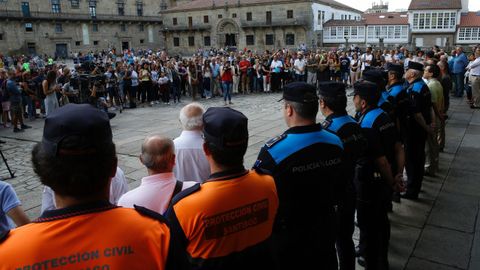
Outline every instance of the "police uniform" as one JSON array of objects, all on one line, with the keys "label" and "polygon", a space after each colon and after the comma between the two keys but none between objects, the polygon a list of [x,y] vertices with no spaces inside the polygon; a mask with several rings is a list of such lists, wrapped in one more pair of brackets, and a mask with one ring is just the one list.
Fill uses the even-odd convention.
[{"label": "police uniform", "polygon": [[[172,230],[182,240],[181,247],[186,253],[193,269],[271,269],[273,264],[271,253],[271,236],[274,219],[278,206],[278,199],[274,182],[271,176],[259,173],[253,170],[249,171],[241,165],[234,168],[212,174],[206,181],[182,192],[175,197],[167,213],[167,217],[171,222]],[[243,143],[248,144],[247,118],[242,114],[229,108],[209,108],[204,115],[204,131],[205,140],[220,147],[229,149],[235,147],[237,141],[231,141],[231,137],[242,138]]]},{"label": "police uniform", "polygon": [[[360,127],[356,120],[350,116],[345,112],[335,112],[327,116],[322,125],[327,130],[336,134],[342,141],[344,148],[344,155],[343,160],[345,171],[345,182],[338,193],[338,199],[337,216],[338,222],[338,226],[336,246],[339,262],[340,270],[355,269],[355,250],[352,238],[354,231],[354,222],[356,199],[356,192],[353,183],[357,161],[362,157],[366,147],[366,141],[363,135]],[[326,82],[319,85],[319,93],[321,97],[341,98],[345,98],[345,85],[337,82]]]},{"label": "police uniform", "polygon": [[[364,243],[364,252],[366,263],[366,269],[388,269],[388,246],[390,235],[390,225],[387,213],[390,200],[391,188],[384,178],[383,180],[375,164],[375,159],[385,156],[392,167],[392,171],[396,171],[395,153],[394,149],[396,143],[400,141],[395,125],[384,111],[380,108],[373,106],[358,116],[358,121],[367,140],[368,148],[366,152],[366,156],[358,166],[355,179],[355,184],[357,188],[357,219]],[[378,95],[376,85],[369,83],[364,83],[355,87],[357,87],[354,91],[355,95],[366,96]]]},{"label": "police uniform", "polygon": [[[428,126],[431,122],[431,113],[432,107],[430,90],[421,77],[410,83],[406,91],[408,101],[405,139],[405,153],[406,169],[408,180],[406,197],[414,199],[418,197],[418,193],[420,192],[424,174],[425,156],[425,144],[427,136],[427,133],[421,125],[415,120],[414,115],[420,113]],[[415,62],[410,62],[408,67],[418,70],[423,71],[423,65]]]},{"label": "police uniform", "polygon": [[[341,169],[343,152],[343,145],[339,137],[321,127],[321,123],[305,126],[297,126],[289,128],[285,133],[268,141],[261,150],[253,167],[267,172],[274,177],[277,188],[280,204],[274,227],[274,237],[275,255],[278,269],[308,269],[316,266],[322,269],[337,269],[337,262],[335,248],[335,236],[334,185]],[[299,82],[287,85],[283,95],[286,100],[302,103],[318,102],[315,87]]]}]

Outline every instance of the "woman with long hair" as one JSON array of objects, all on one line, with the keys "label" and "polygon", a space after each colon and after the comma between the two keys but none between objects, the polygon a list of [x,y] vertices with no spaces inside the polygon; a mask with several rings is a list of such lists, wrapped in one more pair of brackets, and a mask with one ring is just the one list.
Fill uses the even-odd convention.
[{"label": "woman with long hair", "polygon": [[50,70],[47,74],[46,78],[42,83],[43,92],[45,95],[45,108],[46,116],[47,116],[59,107],[59,104],[58,99],[56,93],[61,90],[60,89],[60,88],[56,83],[57,74],[54,70]]}]

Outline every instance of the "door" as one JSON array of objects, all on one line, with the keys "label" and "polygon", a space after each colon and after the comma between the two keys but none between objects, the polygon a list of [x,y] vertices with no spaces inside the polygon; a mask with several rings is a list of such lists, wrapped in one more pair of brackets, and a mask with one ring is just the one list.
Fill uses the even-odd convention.
[{"label": "door", "polygon": [[22,2],[22,15],[25,17],[30,17],[30,13],[29,2]]},{"label": "door", "polygon": [[63,59],[67,58],[68,53],[67,50],[67,44],[56,44],[56,56]]},{"label": "door", "polygon": [[225,46],[236,46],[235,34],[226,34],[225,37]]},{"label": "door", "polygon": [[28,55],[36,55],[36,44],[34,43],[27,43],[27,49]]},{"label": "door", "polygon": [[130,49],[129,48],[129,42],[122,42],[122,51]]}]

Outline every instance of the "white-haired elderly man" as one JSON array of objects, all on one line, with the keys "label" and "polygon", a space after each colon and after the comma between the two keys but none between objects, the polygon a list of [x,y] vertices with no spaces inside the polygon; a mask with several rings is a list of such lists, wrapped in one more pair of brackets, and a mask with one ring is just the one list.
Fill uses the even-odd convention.
[{"label": "white-haired elderly man", "polygon": [[181,108],[179,119],[182,125],[183,130],[180,136],[174,140],[176,160],[175,161],[174,173],[177,180],[182,181],[191,181],[202,182],[210,176],[210,166],[203,150],[203,145],[202,130],[203,124],[202,117],[205,111],[202,105],[198,103],[191,103]]}]

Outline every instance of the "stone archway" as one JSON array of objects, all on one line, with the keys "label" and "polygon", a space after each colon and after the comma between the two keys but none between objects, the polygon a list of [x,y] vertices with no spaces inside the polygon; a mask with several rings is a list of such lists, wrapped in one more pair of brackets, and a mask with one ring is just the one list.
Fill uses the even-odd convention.
[{"label": "stone archway", "polygon": [[217,45],[220,46],[236,47],[238,43],[239,31],[239,27],[235,21],[231,19],[222,19],[217,25]]}]

